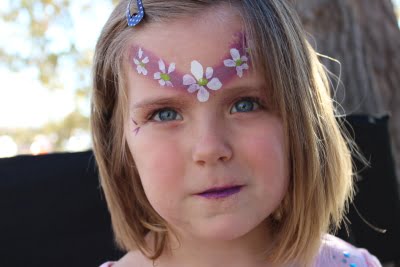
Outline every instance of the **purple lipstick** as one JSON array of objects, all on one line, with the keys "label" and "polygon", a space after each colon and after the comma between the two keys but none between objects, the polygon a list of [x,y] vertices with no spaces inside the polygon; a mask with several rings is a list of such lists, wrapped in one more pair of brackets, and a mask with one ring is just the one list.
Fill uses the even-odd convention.
[{"label": "purple lipstick", "polygon": [[232,187],[215,188],[208,190],[198,194],[199,196],[211,199],[215,199],[228,197],[239,192],[241,190],[242,186],[230,186]]}]

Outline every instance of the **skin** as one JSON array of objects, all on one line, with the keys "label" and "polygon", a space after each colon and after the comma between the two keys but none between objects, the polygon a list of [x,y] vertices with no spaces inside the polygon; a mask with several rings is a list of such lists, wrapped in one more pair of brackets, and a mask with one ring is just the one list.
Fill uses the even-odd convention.
[{"label": "skin", "polygon": [[[125,124],[128,145],[135,161],[146,196],[153,207],[169,224],[171,228],[178,236],[179,242],[171,235],[171,250],[166,250],[155,263],[160,267],[175,266],[271,266],[260,253],[273,246],[268,218],[279,205],[287,191],[288,181],[288,162],[281,119],[268,106],[266,82],[262,75],[254,70],[247,73],[242,78],[234,77],[224,84],[223,90],[213,91],[208,102],[199,102],[194,94],[189,94],[187,90],[163,87],[153,80],[138,74],[134,67],[128,62],[125,67],[128,75],[128,95],[130,111],[130,118]],[[180,19],[167,25],[154,23],[147,25],[135,34],[132,46],[140,46],[168,62],[176,62],[183,72],[190,73],[190,62],[195,59],[201,62],[203,66],[218,66],[236,40],[237,32],[243,31],[241,22],[234,10],[224,6],[201,12],[202,24],[196,16]],[[223,199],[206,199],[196,194],[212,187],[232,184],[244,186],[239,193]],[[115,265],[118,266],[153,266],[152,262],[136,251],[131,251]],[[172,120],[160,120],[160,109],[169,108]],[[150,244],[153,238],[150,234],[147,239]],[[258,98],[257,103],[248,97]]]},{"label": "skin", "polygon": [[[154,80],[158,81],[159,78],[153,78],[156,76],[150,74],[159,73],[167,77],[169,84],[164,84],[161,86],[172,87],[177,90],[181,90],[190,91],[186,89],[190,86],[184,84],[183,81],[185,74],[174,67],[174,68],[171,72],[167,66],[176,65],[174,62],[170,63],[166,62],[153,53],[138,46],[132,46],[129,58],[133,69],[136,69],[139,75],[143,75],[142,78],[146,78],[149,80]],[[229,50],[234,49],[239,52],[241,58],[235,61],[240,65],[244,64],[248,67],[239,74],[235,67],[229,67],[225,66],[224,62],[226,59],[231,60],[233,56],[230,53],[220,58],[220,64],[216,66],[211,67],[213,71],[213,79],[218,78],[222,85],[226,84],[237,77],[243,78],[242,77],[249,67],[250,62],[243,46],[244,41],[242,33],[236,33],[232,38],[233,45],[231,46]],[[145,64],[140,65],[146,68],[146,72],[145,74],[137,70],[138,64],[139,62],[144,60],[145,58],[149,60]],[[140,132],[140,126],[134,119],[131,120],[136,127],[134,131],[136,135]],[[160,71],[159,62],[161,59],[164,65],[164,70]],[[207,67],[203,67],[203,71],[206,72]],[[205,86],[208,90],[212,92],[206,84]],[[246,57],[246,62],[241,60]],[[206,78],[206,74],[204,73],[204,77]],[[193,77],[193,74],[188,74]]]}]

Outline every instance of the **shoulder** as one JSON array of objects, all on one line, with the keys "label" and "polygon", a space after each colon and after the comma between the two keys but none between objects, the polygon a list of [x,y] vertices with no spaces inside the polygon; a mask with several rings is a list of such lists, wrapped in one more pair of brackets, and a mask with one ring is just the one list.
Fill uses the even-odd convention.
[{"label": "shoulder", "polygon": [[98,267],[142,267],[151,266],[153,265],[149,265],[149,260],[139,251],[132,251],[130,252],[129,252],[123,257],[119,260],[115,262],[108,262],[104,263],[100,266]]},{"label": "shoulder", "polygon": [[357,248],[350,244],[332,235],[327,234],[322,238],[322,242],[314,267],[325,266],[338,266],[361,267],[381,267],[381,264],[377,258],[371,254],[365,249]]}]

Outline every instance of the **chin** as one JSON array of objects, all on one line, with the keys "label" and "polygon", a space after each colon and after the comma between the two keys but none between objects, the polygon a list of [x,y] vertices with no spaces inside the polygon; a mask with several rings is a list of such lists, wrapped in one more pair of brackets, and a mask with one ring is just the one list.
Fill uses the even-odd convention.
[{"label": "chin", "polygon": [[237,220],[231,220],[225,219],[223,220],[215,220],[209,223],[205,223],[198,226],[198,230],[196,234],[199,238],[210,240],[221,241],[229,241],[237,239],[242,237],[249,233],[257,227],[257,223],[253,223],[253,224],[248,221],[244,221],[240,222]]}]

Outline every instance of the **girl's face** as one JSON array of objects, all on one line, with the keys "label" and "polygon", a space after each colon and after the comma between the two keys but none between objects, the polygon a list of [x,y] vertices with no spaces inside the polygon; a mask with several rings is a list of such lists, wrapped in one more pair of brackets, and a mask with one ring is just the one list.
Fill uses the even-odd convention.
[{"label": "girl's face", "polygon": [[[178,234],[191,238],[231,240],[248,234],[264,221],[277,208],[287,191],[288,179],[288,159],[285,149],[282,121],[268,106],[267,89],[264,77],[253,68],[242,45],[242,26],[237,16],[229,9],[220,9],[203,13],[199,17],[180,19],[172,23],[153,23],[135,32],[135,40],[130,50],[129,64],[126,68],[128,76],[128,92],[130,117],[125,126],[129,147],[137,167],[146,196],[153,207]],[[206,193],[210,190],[218,191],[213,193]]]}]

